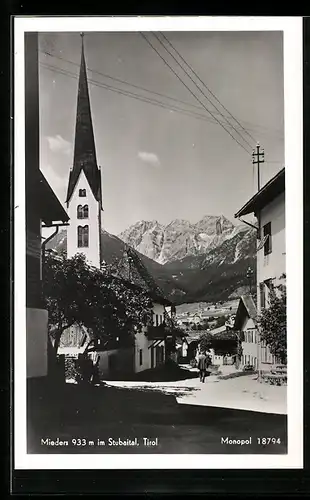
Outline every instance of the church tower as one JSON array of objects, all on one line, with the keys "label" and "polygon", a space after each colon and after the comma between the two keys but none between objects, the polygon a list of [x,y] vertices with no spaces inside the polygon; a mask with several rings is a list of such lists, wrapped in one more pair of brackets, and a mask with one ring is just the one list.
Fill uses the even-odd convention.
[{"label": "church tower", "polygon": [[73,165],[70,170],[66,202],[70,219],[67,231],[67,253],[68,259],[78,253],[83,253],[90,264],[100,269],[100,243],[102,203],[101,180],[101,171],[97,164],[96,153],[93,129],[84,50],[84,42],[82,33],[82,42],[81,59],[78,89],[77,108]]}]

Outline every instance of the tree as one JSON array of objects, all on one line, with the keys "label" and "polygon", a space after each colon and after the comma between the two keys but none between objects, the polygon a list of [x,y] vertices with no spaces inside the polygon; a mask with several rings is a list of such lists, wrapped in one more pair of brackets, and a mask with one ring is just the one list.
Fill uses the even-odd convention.
[{"label": "tree", "polygon": [[203,320],[200,324],[197,325],[198,328],[197,329],[201,331],[202,330],[208,330],[209,328],[209,324],[207,320]]},{"label": "tree", "polygon": [[221,316],[217,318],[215,328],[218,328],[225,325],[226,320],[226,316]]},{"label": "tree", "polygon": [[203,351],[208,351],[211,347],[212,349],[213,337],[210,333],[207,333],[200,335],[199,340],[200,349]]},{"label": "tree", "polygon": [[286,363],[287,357],[287,330],[286,307],[286,285],[281,284],[276,286],[270,290],[270,300],[269,307],[263,310],[259,318],[259,323],[261,335],[261,340],[265,341],[270,350],[271,354],[280,359],[282,363]]},{"label": "tree", "polygon": [[234,355],[238,353],[238,340],[236,336],[235,332],[232,331],[217,335],[212,336],[212,347],[217,355]]},{"label": "tree", "polygon": [[86,263],[85,256],[80,253],[69,259],[62,256],[55,258],[50,255],[46,258],[44,269],[44,294],[49,315],[49,322],[50,334],[54,341],[54,349],[56,354],[64,331],[72,325],[84,326],[92,339],[99,338],[105,341],[118,336],[120,345],[131,341],[135,331],[139,331],[151,318],[152,302],[147,293],[138,287],[132,286],[110,274],[106,269],[101,270],[91,267]]}]

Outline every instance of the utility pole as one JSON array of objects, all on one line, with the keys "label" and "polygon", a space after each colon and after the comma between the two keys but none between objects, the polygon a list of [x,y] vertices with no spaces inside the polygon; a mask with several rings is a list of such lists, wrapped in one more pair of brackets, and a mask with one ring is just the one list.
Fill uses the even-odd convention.
[{"label": "utility pole", "polygon": [[253,149],[252,156],[252,163],[253,165],[257,164],[257,178],[258,182],[257,184],[258,192],[260,189],[260,164],[264,163],[264,150],[260,151],[260,144],[258,143],[257,142],[256,149],[257,150]]},{"label": "utility pole", "polygon": [[[260,150],[260,145],[261,144],[257,143],[256,148],[252,153],[252,161],[253,165],[257,165],[257,190],[260,191],[260,164],[264,163],[264,150]],[[257,355],[258,381],[261,382],[261,343],[260,328],[257,324]],[[259,210],[257,214],[258,228],[258,239],[261,235],[260,218]],[[257,299],[259,295],[259,283],[257,283]]]}]

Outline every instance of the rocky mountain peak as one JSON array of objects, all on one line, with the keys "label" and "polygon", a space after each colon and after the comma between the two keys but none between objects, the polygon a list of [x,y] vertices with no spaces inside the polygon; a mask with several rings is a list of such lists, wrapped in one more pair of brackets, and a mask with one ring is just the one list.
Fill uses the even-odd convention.
[{"label": "rocky mountain peak", "polygon": [[157,221],[142,221],[138,222],[119,235],[120,239],[132,246],[139,252],[161,264],[165,264],[191,256],[195,256],[202,255],[216,248],[228,239],[233,239],[240,232],[248,230],[233,224],[228,218],[223,215],[206,215],[196,223],[192,223],[184,219],[175,219],[166,225],[161,224]]},{"label": "rocky mountain peak", "polygon": [[234,228],[236,226],[223,215],[218,216],[210,215],[205,215],[202,219],[195,224],[195,227],[200,231],[209,235],[215,234],[219,235],[227,231],[232,231]]}]

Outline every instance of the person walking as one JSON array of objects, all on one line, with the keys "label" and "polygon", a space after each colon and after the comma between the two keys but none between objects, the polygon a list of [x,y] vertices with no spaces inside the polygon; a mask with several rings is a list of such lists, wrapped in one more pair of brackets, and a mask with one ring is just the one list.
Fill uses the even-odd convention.
[{"label": "person walking", "polygon": [[200,382],[204,383],[205,381],[207,367],[208,363],[208,359],[204,350],[199,356],[198,361],[198,365],[200,380]]},{"label": "person walking", "polygon": [[92,383],[94,385],[99,385],[100,383],[100,377],[99,368],[100,356],[98,356],[96,361],[94,365],[93,366]]}]

